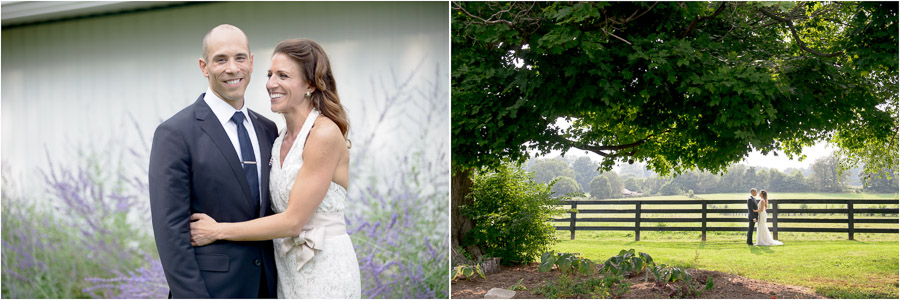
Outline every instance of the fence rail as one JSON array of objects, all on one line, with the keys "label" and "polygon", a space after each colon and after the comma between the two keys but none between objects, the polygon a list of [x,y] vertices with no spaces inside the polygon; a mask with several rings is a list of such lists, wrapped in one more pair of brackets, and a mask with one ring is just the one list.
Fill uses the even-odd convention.
[{"label": "fence rail", "polygon": [[[571,231],[571,239],[574,239],[576,231],[635,231],[635,241],[640,241],[640,231],[700,231],[702,240],[706,242],[706,233],[710,231],[747,231],[746,227],[720,227],[708,226],[708,223],[734,223],[738,222],[746,224],[748,218],[711,218],[707,215],[712,213],[746,215],[747,209],[708,208],[709,205],[730,204],[746,205],[746,200],[593,200],[589,201],[563,201],[559,205],[571,207],[569,218],[560,218],[550,219],[554,222],[568,222],[570,226],[555,226],[556,230]],[[770,199],[771,208],[767,210],[771,215],[769,219],[774,238],[778,240],[778,232],[828,232],[847,233],[850,240],[854,240],[854,233],[900,233],[897,228],[855,228],[855,224],[863,223],[894,224],[900,223],[900,219],[896,218],[891,219],[855,218],[854,214],[890,214],[895,216],[900,214],[900,208],[854,208],[853,205],[866,204],[884,204],[895,205],[900,204],[900,199],[882,200],[858,199],[849,200],[839,199]],[[786,218],[779,218],[779,214],[846,214],[846,219]],[[846,208],[818,208],[814,209],[802,208],[779,209],[778,204],[831,204],[846,205]],[[779,227],[778,223],[825,224],[847,224],[847,228],[787,227]],[[700,214],[701,218],[643,218],[642,214],[678,214],[680,213]],[[701,227],[649,227],[641,226],[641,223],[701,223]],[[578,209],[578,205],[634,205],[634,209]],[[643,209],[648,205],[701,205],[700,209]],[[633,222],[635,226],[577,226],[578,222],[612,223]],[[578,218],[577,214],[634,214],[634,218],[612,217],[607,218],[601,217]]]}]

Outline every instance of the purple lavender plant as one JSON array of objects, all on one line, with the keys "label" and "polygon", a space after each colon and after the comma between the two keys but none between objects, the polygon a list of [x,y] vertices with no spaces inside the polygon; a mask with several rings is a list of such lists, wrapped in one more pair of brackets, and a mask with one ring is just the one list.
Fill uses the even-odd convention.
[{"label": "purple lavender plant", "polygon": [[[140,286],[150,289],[166,282],[160,273],[156,275],[152,257],[155,253],[151,237],[140,229],[146,210],[140,192],[146,190],[145,183],[125,177],[121,164],[125,159],[109,154],[117,150],[106,148],[100,151],[88,151],[71,166],[54,164],[54,160],[48,157],[50,167],[42,171],[46,192],[21,196],[9,194],[7,172],[3,173],[3,201],[2,296],[8,298],[67,298],[108,297],[132,298],[141,297],[165,297],[156,289],[143,292],[137,288],[130,288],[140,282]],[[122,281],[126,275],[143,281]],[[153,249],[150,255],[142,249]],[[100,279],[111,275],[116,276],[111,279]]]},{"label": "purple lavender plant", "polygon": [[83,291],[90,294],[93,298],[127,298],[134,299],[139,298],[143,299],[162,298],[167,297],[168,289],[160,261],[149,255],[145,255],[145,261],[146,265],[135,271],[122,272],[118,271],[115,272],[118,276],[111,278],[100,278],[94,277],[86,278],[87,281],[93,283],[93,286],[85,289]]},{"label": "purple lavender plant", "polygon": [[[393,88],[384,88],[384,93],[372,92],[383,97],[373,99],[377,119],[366,126],[370,131],[363,133],[364,137],[352,155],[357,158],[351,168],[356,183],[351,189],[347,217],[348,231],[351,235],[359,259],[364,298],[447,298],[449,294],[449,275],[447,218],[449,159],[447,155],[446,138],[435,144],[432,135],[447,136],[440,128],[448,125],[446,92],[441,88],[440,72],[436,69],[434,79],[427,88],[412,83],[421,67],[421,63],[404,81],[395,81]],[[364,161],[374,156],[369,154],[373,144],[381,136],[380,125],[391,118],[408,118],[407,122],[417,124],[405,132],[392,134],[416,137],[404,151],[389,160],[388,168],[380,168]]]},{"label": "purple lavender plant", "polygon": [[[401,184],[382,193],[372,187],[362,195],[349,199],[368,209],[365,213],[348,215],[348,231],[353,238],[360,265],[363,288],[363,297],[370,298],[446,298],[448,294],[447,278],[449,265],[447,256],[448,242],[446,234],[432,234],[441,231],[437,226],[446,226],[446,209],[443,218],[435,215],[442,210],[436,210],[434,214],[422,211],[423,204],[433,201],[446,204],[446,198],[435,195],[428,197],[421,196],[412,184]],[[397,175],[401,178],[407,177],[411,171],[403,168]]]}]

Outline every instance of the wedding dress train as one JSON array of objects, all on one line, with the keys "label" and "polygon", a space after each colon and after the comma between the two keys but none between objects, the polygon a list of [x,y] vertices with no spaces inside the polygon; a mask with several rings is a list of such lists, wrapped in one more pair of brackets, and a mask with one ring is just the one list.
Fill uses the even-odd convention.
[{"label": "wedding dress train", "polygon": [[783,245],[783,243],[779,241],[773,239],[772,235],[768,228],[767,223],[767,213],[764,208],[759,214],[757,228],[758,235],[757,240],[757,246],[772,246]]}]

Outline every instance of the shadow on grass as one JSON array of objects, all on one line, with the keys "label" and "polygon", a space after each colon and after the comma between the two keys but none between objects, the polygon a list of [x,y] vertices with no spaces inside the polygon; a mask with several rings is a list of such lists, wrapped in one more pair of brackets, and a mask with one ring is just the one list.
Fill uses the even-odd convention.
[{"label": "shadow on grass", "polygon": [[754,246],[747,246],[750,248],[750,252],[753,254],[757,255],[764,254],[770,254],[775,252],[768,247]]}]

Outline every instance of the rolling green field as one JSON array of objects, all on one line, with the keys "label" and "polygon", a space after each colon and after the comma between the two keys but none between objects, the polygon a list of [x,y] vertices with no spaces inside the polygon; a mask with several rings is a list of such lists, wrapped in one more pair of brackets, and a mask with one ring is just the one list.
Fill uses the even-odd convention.
[{"label": "rolling green field", "polygon": [[[641,241],[634,242],[634,231],[577,231],[574,240],[570,240],[570,231],[557,230],[559,242],[553,247],[556,251],[580,253],[590,259],[601,262],[624,249],[633,249],[650,254],[658,263],[725,272],[756,279],[811,288],[821,295],[833,298],[898,298],[898,233],[856,233],[852,242],[846,233],[810,233],[780,232],[778,238],[785,246],[768,247],[748,246],[744,244],[747,232],[707,232],[707,242],[701,242],[700,232],[667,232],[641,231]],[[896,194],[808,193],[771,194],[771,199],[896,199]],[[748,194],[714,194],[696,195],[694,199],[682,196],[623,198],[629,200],[744,200]],[[847,228],[846,224],[825,224],[779,223],[779,228],[792,227],[826,227]],[[699,227],[701,223],[655,223],[641,222],[642,227]],[[700,218],[700,214],[642,214],[642,218]],[[701,205],[643,205],[641,209],[697,209]],[[634,209],[634,205],[579,205],[577,209]],[[846,214],[789,216],[782,214],[778,218],[824,218],[847,219]],[[576,226],[633,226],[635,223],[589,222],[578,222]],[[890,228],[900,230],[897,223],[879,224],[864,224],[855,224],[855,228]],[[578,218],[606,217],[631,218],[634,214],[580,214]],[[876,219],[897,219],[898,215],[884,214],[869,215],[855,214],[855,218]],[[708,226],[746,228],[746,222],[734,223],[708,223]],[[807,208],[847,208],[844,204],[809,204]],[[854,208],[898,208],[896,204],[886,205],[854,205]],[[708,218],[733,218],[746,216],[734,214],[709,214]],[[746,209],[746,205],[719,205],[717,208]],[[778,208],[800,208],[799,204],[784,204]],[[551,222],[557,226],[568,226],[569,222]],[[566,218],[570,214],[561,214],[559,218]]]}]

